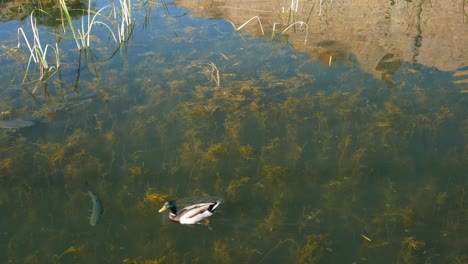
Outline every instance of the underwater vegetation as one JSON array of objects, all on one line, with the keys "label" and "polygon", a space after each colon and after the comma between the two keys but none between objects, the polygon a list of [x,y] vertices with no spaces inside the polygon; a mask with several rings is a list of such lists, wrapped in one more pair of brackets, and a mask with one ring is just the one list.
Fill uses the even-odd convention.
[{"label": "underwater vegetation", "polygon": [[[428,99],[415,98],[421,94],[399,94],[384,87],[376,97],[373,88],[359,87],[354,90],[325,91],[298,77],[281,80],[280,86],[273,80],[222,80],[220,88],[215,81],[206,86],[191,87],[187,81],[167,88],[158,84],[146,91],[149,96],[121,113],[99,113],[87,118],[84,126],[67,128],[56,137],[32,136],[12,133],[2,135],[0,167],[2,187],[8,195],[0,196],[1,206],[10,207],[16,200],[21,205],[7,221],[12,222],[22,217],[30,220],[8,234],[8,254],[1,258],[32,263],[45,262],[98,262],[104,259],[99,252],[106,252],[110,262],[137,263],[162,263],[203,262],[200,256],[216,263],[252,262],[324,263],[351,259],[356,262],[409,263],[432,261],[463,263],[466,227],[463,222],[466,211],[466,178],[466,146],[460,144],[467,132],[461,103],[441,91],[437,98],[455,102],[451,105],[426,107]],[[227,202],[211,219],[212,231],[177,229],[161,220],[156,211],[169,197],[197,196],[207,194],[224,196]],[[92,231],[85,229],[89,206],[83,186],[90,181],[106,202],[106,215]],[[136,100],[122,96],[109,104],[110,109],[129,100]],[[182,239],[187,232],[201,235],[203,243],[196,242],[196,238]],[[46,202],[51,204],[45,217],[40,215]],[[194,72],[189,78],[203,78],[203,72]],[[21,243],[28,233],[32,235],[30,244]],[[158,94],[158,102],[152,101],[150,94]],[[35,247],[39,240],[43,246],[38,252]],[[44,231],[36,230],[37,226],[44,226]],[[57,249],[58,244],[65,245],[65,249]],[[29,161],[35,166],[22,166]],[[54,233],[54,239],[46,238]]]},{"label": "underwater vegetation", "polygon": [[[90,74],[79,82],[65,78],[59,83],[50,83],[48,96],[37,96],[37,102],[19,107],[11,97],[20,92],[11,90],[3,97],[1,126],[24,115],[38,119],[32,128],[0,129],[0,177],[1,242],[0,262],[15,263],[385,263],[466,263],[468,242],[466,238],[468,149],[467,97],[454,92],[435,69],[433,75],[414,72],[413,66],[388,54],[375,65],[383,75],[378,81],[363,73],[356,65],[341,64],[331,69],[276,42],[236,35],[215,21],[202,22],[216,29],[212,32],[189,18],[188,28],[177,28],[176,18],[169,11],[182,11],[174,7],[157,14],[168,25],[156,31],[150,45],[138,40],[143,34],[135,29],[136,42],[128,46],[127,54],[109,61],[96,61],[100,74]],[[173,225],[156,211],[169,199],[175,199],[178,205],[209,196],[224,197],[223,203],[210,218],[210,227]],[[104,214],[92,194],[97,194],[105,209]],[[90,196],[95,208],[90,222]],[[218,37],[206,43],[207,32]],[[86,183],[93,187],[92,193],[87,192]]]}]

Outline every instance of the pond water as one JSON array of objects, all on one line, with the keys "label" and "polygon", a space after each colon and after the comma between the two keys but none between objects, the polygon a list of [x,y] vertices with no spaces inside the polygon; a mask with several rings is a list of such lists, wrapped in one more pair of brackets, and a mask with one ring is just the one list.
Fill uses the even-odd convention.
[{"label": "pond water", "polygon": [[[288,39],[298,35],[304,40],[304,27],[272,38],[238,31],[226,20],[206,17],[170,2],[134,2],[131,9],[133,30],[128,31],[122,44],[116,43],[107,27],[96,23],[91,31],[90,48],[78,49],[66,20],[62,26],[58,10],[53,20],[36,11],[41,47],[50,44],[47,55],[50,73],[31,62],[25,39],[17,29],[22,28],[28,41],[33,42],[30,16],[0,24],[1,45],[0,102],[0,262],[5,263],[466,263],[467,233],[468,133],[466,64],[452,70],[444,70],[412,60],[405,60],[389,53],[373,63],[380,78],[369,72],[354,52],[342,51],[334,39],[320,41],[321,52],[318,57],[297,49]],[[157,211],[166,200],[207,201],[209,196],[222,197],[223,202],[211,218],[209,225],[183,226],[171,222]],[[110,5],[97,18],[116,34],[121,19]],[[90,226],[92,203],[88,191],[98,196],[104,210],[96,225]],[[90,5],[96,11],[110,3],[101,0]],[[78,29],[87,17],[72,16]],[[59,68],[53,51],[58,48]],[[22,46],[16,50],[18,35]]]}]

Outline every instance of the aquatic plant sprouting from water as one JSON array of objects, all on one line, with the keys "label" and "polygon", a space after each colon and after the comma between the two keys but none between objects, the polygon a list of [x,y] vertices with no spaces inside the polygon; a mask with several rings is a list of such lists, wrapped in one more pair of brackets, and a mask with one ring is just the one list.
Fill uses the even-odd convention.
[{"label": "aquatic plant sprouting from water", "polygon": [[262,34],[263,35],[264,35],[264,31],[262,23],[260,20],[261,19],[257,16],[255,16],[251,18],[245,22],[240,26],[236,28],[236,27],[233,22],[232,22],[228,20],[236,31],[238,31],[242,29],[244,27],[249,23],[254,20],[257,19],[258,23],[259,23]]},{"label": "aquatic plant sprouting from water", "polygon": [[[44,47],[41,43],[40,35],[37,26],[37,21],[33,14],[34,14],[34,10],[30,16],[31,28],[33,36],[32,39],[32,45],[22,28],[18,28],[18,43],[17,47],[19,48],[21,43],[19,38],[22,36],[29,50],[30,54],[29,60],[23,80],[23,84],[26,79],[28,75],[30,65],[32,60],[39,68],[39,80],[44,80],[45,77],[51,78],[50,73],[59,68],[60,64],[60,59],[58,46],[56,43],[54,47],[47,43]],[[55,55],[56,66],[49,66],[49,63],[47,61],[47,53],[48,49],[52,49]]]},{"label": "aquatic plant sprouting from water", "polygon": [[114,19],[118,21],[117,14],[121,15],[120,22],[117,27],[118,39],[120,43],[121,43],[127,40],[130,36],[132,32],[133,28],[131,1],[129,0],[119,0],[120,9],[115,6],[115,4],[113,5],[113,9]]},{"label": "aquatic plant sprouting from water", "polygon": [[83,16],[81,23],[81,30],[79,29],[77,30],[74,25],[65,2],[65,0],[59,0],[60,6],[63,13],[64,14],[74,38],[78,50],[90,47],[90,38],[92,29],[94,25],[101,25],[108,29],[112,36],[115,42],[117,42],[115,35],[111,28],[105,23],[95,19],[101,14],[103,10],[110,6],[108,5],[103,7],[96,12],[91,16],[92,11],[91,10],[91,0],[88,4],[86,28],[85,25],[85,19]]},{"label": "aquatic plant sprouting from water", "polygon": [[[297,21],[297,17],[299,4],[299,0],[291,0],[291,3],[289,7],[285,10],[284,6],[283,8],[282,6],[282,24],[291,24]],[[278,23],[274,23],[273,26],[274,29],[276,24]]]},{"label": "aquatic plant sprouting from water", "polygon": [[282,9],[282,22],[280,23],[273,23],[272,36],[272,38],[274,38],[276,34],[276,29],[277,25],[284,25],[285,27],[281,32],[280,34],[284,34],[285,32],[291,28],[292,28],[296,29],[296,25],[298,25],[301,30],[304,25],[305,27],[306,32],[305,37],[304,44],[306,44],[308,37],[308,25],[306,22],[302,21],[298,21],[297,16],[298,18],[298,14],[299,0],[292,0],[290,6],[286,11],[284,7]]},{"label": "aquatic plant sprouting from water", "polygon": [[81,48],[79,41],[79,38],[76,31],[74,26],[70,15],[68,11],[68,9],[66,5],[65,0],[59,0],[59,2],[62,14],[64,14],[69,26],[70,26],[70,30],[72,31],[73,37],[76,43],[78,49],[82,49]]},{"label": "aquatic plant sprouting from water", "polygon": [[[324,0],[320,0],[319,7],[319,16],[322,16],[323,15],[322,11],[322,7]],[[331,5],[333,2],[333,0],[330,0]]]},{"label": "aquatic plant sprouting from water", "polygon": [[468,0],[463,0],[463,6],[462,10],[463,14],[463,19],[464,23],[467,23],[468,19]]},{"label": "aquatic plant sprouting from water", "polygon": [[[285,32],[291,28],[295,28],[297,24],[299,27],[299,29],[302,29],[304,25],[305,27],[305,35],[304,44],[308,43],[307,42],[308,36],[308,29],[309,31],[308,24],[305,22],[301,21],[297,21],[293,23],[288,25],[280,34],[284,34]],[[273,25],[273,29],[272,34],[274,38],[274,33],[276,28],[276,24],[278,23],[274,23]]]}]

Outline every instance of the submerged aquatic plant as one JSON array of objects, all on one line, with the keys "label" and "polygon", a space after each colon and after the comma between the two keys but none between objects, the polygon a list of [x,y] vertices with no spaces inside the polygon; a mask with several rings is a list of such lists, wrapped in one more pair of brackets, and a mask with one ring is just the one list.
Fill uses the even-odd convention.
[{"label": "submerged aquatic plant", "polygon": [[330,250],[328,243],[327,239],[328,235],[321,235],[311,234],[313,235],[308,235],[304,246],[298,248],[297,253],[297,258],[295,263],[319,263],[325,253]]},{"label": "submerged aquatic plant", "polygon": [[82,249],[83,251],[83,246],[75,247],[76,246],[72,246],[70,247],[60,255],[57,258],[57,260],[59,260],[65,255],[70,253],[71,254],[77,254],[81,253]]},{"label": "submerged aquatic plant", "polygon": [[248,177],[244,177],[239,179],[234,179],[230,182],[225,191],[226,194],[229,199],[235,199],[235,198],[237,195],[237,193],[241,187],[247,184],[251,179]]},{"label": "submerged aquatic plant", "polygon": [[414,263],[415,261],[414,251],[420,250],[421,248],[425,246],[425,242],[419,241],[418,241],[413,237],[407,237],[402,241],[401,246],[399,260],[400,260],[404,263]]},{"label": "submerged aquatic plant", "polygon": [[214,162],[218,161],[218,160],[217,156],[221,153],[223,153],[227,151],[226,147],[222,144],[214,144],[213,146],[212,144],[204,154],[204,158],[209,161]]},{"label": "submerged aquatic plant", "polygon": [[213,260],[217,263],[226,263],[226,264],[230,263],[234,263],[230,253],[230,247],[228,242],[226,239],[225,241],[215,240],[213,243],[214,253]]},{"label": "submerged aquatic plant", "polygon": [[[216,85],[216,87],[220,87],[221,85],[220,72],[218,68],[214,62],[210,62],[208,63],[198,63],[188,66],[188,68],[192,68],[193,67],[202,69],[203,72],[212,83],[213,81]],[[183,81],[178,81],[175,83],[179,83],[181,82],[186,83]]]},{"label": "submerged aquatic plant", "polygon": [[158,206],[162,203],[166,201],[168,196],[164,194],[161,194],[155,191],[154,188],[148,186],[146,190],[144,198],[144,202],[153,204],[157,204]]},{"label": "submerged aquatic plant", "polygon": [[[463,136],[468,127],[457,105],[433,107],[432,111],[408,112],[422,108],[424,102],[416,100],[408,91],[402,96],[373,87],[362,93],[351,90],[353,83],[341,80],[342,86],[327,87],[329,81],[315,85],[307,75],[286,79],[287,72],[254,74],[250,80],[243,71],[229,79],[219,72],[232,72],[234,58],[225,59],[230,63],[206,62],[200,67],[207,76],[207,81],[197,72],[191,76],[184,71],[180,79],[171,79],[179,67],[171,67],[170,77],[133,84],[143,90],[143,96],[137,97],[118,85],[109,85],[114,93],[107,108],[112,120],[101,119],[98,126],[89,129],[93,132],[69,136],[73,122],[51,124],[60,132],[43,138],[28,148],[18,148],[15,138],[0,136],[2,151],[6,142],[15,142],[9,151],[19,153],[9,157],[3,150],[0,160],[0,177],[14,184],[21,174],[28,178],[11,191],[1,185],[0,200],[2,204],[20,201],[20,205],[35,210],[37,201],[52,202],[56,200],[58,209],[43,217],[45,227],[38,230],[39,223],[25,223],[32,233],[15,233],[9,241],[8,253],[12,262],[21,262],[24,250],[16,250],[29,237],[33,248],[43,238],[44,246],[37,255],[37,260],[55,245],[38,233],[50,228],[56,234],[68,234],[62,230],[76,227],[67,222],[62,225],[55,214],[65,208],[65,215],[75,210],[76,206],[62,206],[61,199],[50,199],[33,181],[43,174],[46,183],[63,184],[67,192],[57,197],[71,199],[74,192],[80,194],[80,183],[86,178],[99,179],[101,191],[116,199],[109,199],[109,213],[120,222],[95,231],[103,238],[94,241],[88,240],[90,233],[84,230],[68,242],[63,236],[58,239],[66,245],[79,245],[85,240],[85,248],[77,256],[72,248],[60,259],[79,257],[94,262],[157,263],[198,262],[207,255],[217,262],[250,262],[317,263],[347,260],[373,263],[400,262],[433,262],[429,255],[441,254],[449,263],[464,263],[465,226],[462,221],[466,197],[463,182],[467,148],[457,143],[445,150],[444,128],[449,124],[452,135]],[[229,210],[221,211],[213,232],[200,233],[207,243],[194,243],[185,236],[187,230],[167,228],[154,217],[154,206],[165,200],[166,194],[204,193],[213,191],[227,196]],[[423,193],[412,198],[408,193],[420,192],[420,175],[435,174],[433,164],[426,164],[426,154],[444,176],[439,178],[442,188],[428,195]],[[15,173],[32,159],[31,173]],[[222,89],[215,87],[218,74],[222,79]],[[93,113],[82,113],[95,125]],[[112,72],[102,78],[119,80]],[[318,68],[317,79],[323,78],[322,68]],[[201,79],[209,84],[192,86]],[[357,221],[349,215],[356,213],[361,220]],[[393,260],[375,261],[392,255]],[[120,111],[122,105],[129,106],[129,111]],[[22,207],[14,213],[22,218]],[[417,157],[408,151],[412,144]],[[451,101],[436,93],[443,102]],[[143,79],[153,72],[144,71]],[[439,153],[447,154],[447,162]],[[63,136],[64,142],[54,142]],[[115,160],[116,166],[106,166]],[[205,232],[194,229],[190,233]],[[257,58],[263,64],[263,55]],[[94,254],[96,248],[103,254]],[[392,184],[385,184],[387,177]]]},{"label": "submerged aquatic plant", "polygon": [[126,258],[121,261],[125,264],[158,264],[165,263],[164,260],[166,259],[166,255],[162,257],[157,259],[145,259],[142,257],[140,257],[133,259]]}]

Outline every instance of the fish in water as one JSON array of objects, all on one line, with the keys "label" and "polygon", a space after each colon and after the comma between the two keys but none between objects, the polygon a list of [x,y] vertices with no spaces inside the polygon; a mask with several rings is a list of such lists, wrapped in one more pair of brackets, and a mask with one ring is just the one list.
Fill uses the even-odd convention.
[{"label": "fish in water", "polygon": [[36,124],[32,121],[23,120],[17,119],[13,119],[11,120],[0,120],[0,128],[11,129],[15,129],[31,127],[35,125]]},{"label": "fish in water", "polygon": [[64,102],[57,106],[52,108],[52,109],[51,113],[65,111],[67,111],[80,106],[84,104],[92,102],[96,97],[100,96],[100,92],[90,92],[81,94],[74,93],[68,94],[64,96]]},{"label": "fish in water", "polygon": [[91,199],[92,203],[92,207],[91,214],[89,220],[89,224],[92,226],[96,226],[96,225],[99,221],[103,213],[104,209],[104,208],[101,201],[97,195],[91,191],[89,189],[87,192]]}]

